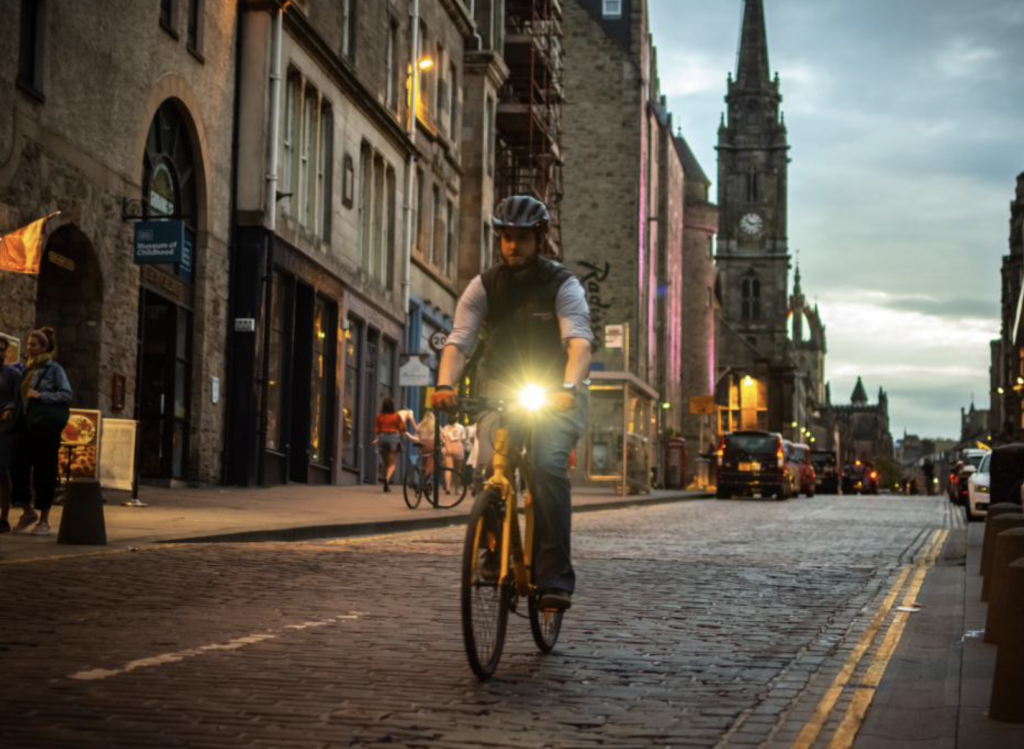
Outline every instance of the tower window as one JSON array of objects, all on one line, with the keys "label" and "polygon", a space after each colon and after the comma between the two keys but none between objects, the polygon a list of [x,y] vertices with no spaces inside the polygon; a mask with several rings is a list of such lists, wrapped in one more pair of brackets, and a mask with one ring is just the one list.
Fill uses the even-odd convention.
[{"label": "tower window", "polygon": [[761,287],[759,279],[753,275],[749,275],[742,280],[741,285],[741,294],[742,300],[741,319],[744,321],[757,321],[761,319],[761,307],[760,303]]},{"label": "tower window", "polygon": [[622,14],[622,0],[603,0],[603,18],[621,18]]}]

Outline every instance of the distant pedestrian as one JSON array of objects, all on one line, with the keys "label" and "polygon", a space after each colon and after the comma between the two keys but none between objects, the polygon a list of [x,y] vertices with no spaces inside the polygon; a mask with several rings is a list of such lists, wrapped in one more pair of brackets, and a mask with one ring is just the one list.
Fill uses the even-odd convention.
[{"label": "distant pedestrian", "polygon": [[434,463],[435,435],[435,416],[432,410],[427,410],[417,426],[416,435],[419,442],[420,455],[423,461],[421,471],[423,478],[428,478],[432,475]]},{"label": "distant pedestrian", "polygon": [[23,508],[23,513],[14,531],[43,536],[51,533],[49,517],[56,489],[61,434],[69,416],[69,404],[74,394],[64,369],[56,360],[56,346],[55,331],[48,326],[29,333],[26,346],[29,358],[21,387],[24,405],[24,417],[19,419],[18,436],[18,458],[12,475],[14,504]]},{"label": "distant pedestrian", "polygon": [[390,492],[390,484],[396,467],[397,457],[401,447],[402,435],[406,430],[406,424],[402,417],[395,413],[394,401],[390,398],[385,398],[382,404],[381,413],[377,416],[375,425],[376,443],[385,465],[385,476],[383,480],[383,492]]},{"label": "distant pedestrian", "polygon": [[22,399],[21,395],[22,373],[19,369],[5,363],[10,341],[0,336],[0,533],[6,533],[11,530],[8,517],[11,504],[11,487],[9,471],[12,463],[16,426],[22,410]]},{"label": "distant pedestrian", "polygon": [[441,434],[444,450],[445,469],[451,469],[446,472],[446,478],[451,477],[452,485],[444,488],[449,495],[453,490],[457,491],[461,490],[463,468],[466,456],[466,449],[465,445],[467,438],[466,428],[456,420],[441,428]]}]

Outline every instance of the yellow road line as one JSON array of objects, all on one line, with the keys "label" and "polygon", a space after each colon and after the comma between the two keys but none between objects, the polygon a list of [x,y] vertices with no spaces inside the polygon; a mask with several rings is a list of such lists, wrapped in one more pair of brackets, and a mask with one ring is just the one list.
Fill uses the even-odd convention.
[{"label": "yellow road line", "polygon": [[[909,611],[898,611],[895,616],[880,646],[872,659],[861,686],[857,689],[840,725],[829,744],[827,749],[849,749],[853,744],[875,695],[877,688],[900,641],[910,615]],[[910,607],[915,604],[928,572],[935,564],[949,534],[949,530],[942,530],[917,569],[902,603],[902,607]]]},{"label": "yellow road line", "polygon": [[[814,744],[859,664],[870,647],[885,621],[909,576],[912,568],[904,567],[877,611],[871,623],[824,695],[817,706],[814,713],[805,725],[792,746],[792,749],[810,749]],[[929,554],[939,539],[941,531],[936,530],[930,537],[927,548]]]}]

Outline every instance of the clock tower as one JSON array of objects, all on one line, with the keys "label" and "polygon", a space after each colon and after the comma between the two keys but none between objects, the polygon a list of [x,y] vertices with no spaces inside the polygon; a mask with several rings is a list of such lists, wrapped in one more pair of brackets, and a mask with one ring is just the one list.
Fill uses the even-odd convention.
[{"label": "clock tower", "polygon": [[778,361],[787,357],[787,330],[789,254],[787,240],[787,167],[789,162],[786,126],[780,108],[782,100],[778,76],[771,77],[763,0],[746,0],[735,80],[730,73],[726,98],[727,113],[723,115],[718,142],[718,199],[720,214],[717,261],[724,320],[733,334],[720,343],[719,364],[739,367],[757,361]]}]

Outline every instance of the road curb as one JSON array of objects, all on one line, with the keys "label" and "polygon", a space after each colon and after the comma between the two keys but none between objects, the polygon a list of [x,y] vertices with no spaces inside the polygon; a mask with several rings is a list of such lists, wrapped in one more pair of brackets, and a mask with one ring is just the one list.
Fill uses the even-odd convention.
[{"label": "road curb", "polygon": [[[159,540],[155,544],[246,543],[271,542],[295,542],[389,534],[441,528],[461,524],[469,514],[470,502],[468,497],[466,503],[451,514],[435,515],[404,520],[374,521],[359,523],[348,523],[247,531]],[[641,506],[652,506],[713,498],[714,494],[693,494],[689,493],[648,499],[638,498],[625,498],[621,500],[574,506],[573,513],[580,513],[615,510]],[[445,513],[445,510],[431,510],[432,513]]]}]

